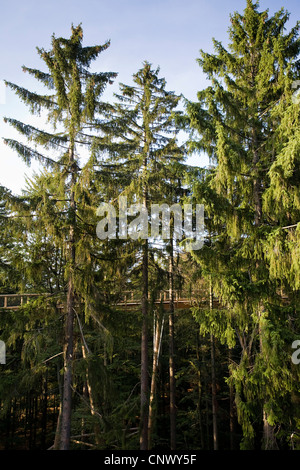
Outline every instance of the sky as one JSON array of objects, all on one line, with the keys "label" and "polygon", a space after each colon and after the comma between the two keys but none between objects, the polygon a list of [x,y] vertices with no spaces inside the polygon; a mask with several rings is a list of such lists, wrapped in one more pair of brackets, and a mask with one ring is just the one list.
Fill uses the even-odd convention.
[{"label": "sky", "polygon": [[[235,11],[243,12],[247,0],[84,0],[53,0],[49,1],[35,0],[1,0],[0,7],[0,184],[8,188],[15,194],[20,194],[25,185],[26,176],[30,177],[34,171],[39,171],[38,163],[33,163],[30,167],[26,166],[17,154],[4,145],[2,138],[18,138],[18,134],[2,121],[4,116],[13,118],[41,127],[41,119],[30,115],[29,111],[10,90],[3,91],[3,80],[9,81],[35,92],[37,85],[35,79],[22,71],[22,65],[45,70],[45,66],[37,54],[36,47],[50,49],[52,35],[70,37],[72,25],[82,24],[84,37],[83,44],[87,46],[104,43],[109,39],[112,45],[101,54],[93,66],[95,71],[111,71],[119,73],[115,83],[107,89],[102,98],[107,101],[112,101],[114,92],[118,91],[119,83],[132,84],[132,75],[140,69],[144,61],[150,62],[154,68],[160,67],[160,76],[165,78],[167,83],[166,89],[182,95],[189,100],[196,100],[197,92],[206,87],[208,83],[197,62],[200,48],[208,53],[213,51],[212,38],[219,40],[226,46],[228,42],[228,30],[230,23],[230,15]],[[288,28],[292,28],[300,17],[300,0],[260,0],[260,10],[269,9],[270,15],[282,7],[291,13]],[[197,156],[188,162],[204,167],[209,162],[205,156]]]}]

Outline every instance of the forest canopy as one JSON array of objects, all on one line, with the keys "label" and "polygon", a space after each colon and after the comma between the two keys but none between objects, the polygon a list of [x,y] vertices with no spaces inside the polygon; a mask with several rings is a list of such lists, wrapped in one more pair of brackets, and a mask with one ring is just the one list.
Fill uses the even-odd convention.
[{"label": "forest canopy", "polygon": [[[53,450],[162,450],[300,450],[300,100],[297,87],[300,77],[300,22],[288,30],[289,13],[282,8],[272,16],[256,2],[247,0],[243,12],[233,12],[229,19],[228,48],[213,38],[214,52],[199,51],[198,64],[207,79],[207,87],[198,91],[194,102],[170,90],[158,67],[145,60],[138,71],[132,71],[132,84],[121,83],[112,101],[105,101],[105,92],[119,77],[117,71],[92,71],[93,62],[100,67],[103,55],[109,55],[110,41],[92,46],[83,45],[83,25],[72,25],[70,38],[52,36],[49,50],[37,47],[42,70],[24,66],[23,71],[44,88],[42,94],[6,80],[6,85],[28,108],[28,122],[21,122],[18,116],[4,118],[5,123],[18,132],[20,140],[4,137],[4,141],[28,165],[36,159],[43,169],[28,180],[20,196],[13,194],[7,187],[0,186],[0,343],[0,449]],[[205,152],[211,163],[205,167],[188,165],[187,156]],[[29,115],[47,116],[47,126],[37,127],[30,122]]]}]

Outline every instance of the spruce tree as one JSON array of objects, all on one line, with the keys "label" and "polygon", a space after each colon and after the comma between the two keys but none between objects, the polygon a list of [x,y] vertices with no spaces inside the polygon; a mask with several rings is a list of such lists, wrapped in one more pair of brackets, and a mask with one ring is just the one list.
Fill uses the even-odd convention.
[{"label": "spruce tree", "polygon": [[[159,77],[159,67],[155,71],[149,63],[145,62],[140,70],[133,76],[134,86],[120,84],[120,93],[116,94],[118,101],[114,106],[115,112],[112,124],[113,134],[110,148],[111,158],[105,164],[118,183],[120,194],[127,196],[128,203],[141,203],[140,211],[150,215],[150,205],[156,203],[171,202],[167,197],[175,167],[183,159],[183,149],[178,146],[177,139],[178,128],[175,124],[175,109],[179,103],[180,97],[166,90],[166,80]],[[148,445],[148,410],[149,404],[148,373],[149,294],[151,290],[149,282],[149,261],[154,250],[148,240],[150,229],[147,218],[141,232],[137,231],[127,235],[137,240],[136,259],[141,268],[141,277],[140,281],[141,291],[142,330],[141,339],[141,423],[140,448],[146,450]]]},{"label": "spruce tree", "polygon": [[[231,16],[228,50],[219,42],[214,40],[215,54],[209,54],[201,51],[200,65],[212,84],[198,93],[198,102],[188,102],[187,114],[194,138],[191,142],[191,148],[204,151],[210,156],[213,168],[205,172],[195,187],[195,197],[205,204],[207,230],[209,234],[203,249],[194,255],[202,265],[204,275],[211,276],[214,290],[220,301],[229,313],[216,324],[214,316],[208,317],[209,331],[215,331],[222,340],[233,346],[236,332],[241,347],[241,357],[238,365],[231,364],[231,378],[235,386],[236,402],[239,418],[244,434],[243,446],[253,446],[256,433],[254,423],[260,413],[263,436],[262,448],[276,448],[275,425],[286,423],[282,407],[285,400],[291,400],[293,375],[290,367],[288,339],[291,333],[286,323],[289,314],[280,293],[280,279],[271,276],[271,266],[267,255],[270,237],[280,217],[271,217],[272,207],[267,204],[267,194],[271,197],[270,188],[274,189],[279,159],[288,146],[278,141],[278,129],[284,120],[281,108],[287,106],[286,93],[299,73],[299,23],[286,34],[285,27],[289,14],[282,9],[270,17],[267,11],[259,12],[259,3],[248,0],[243,15],[236,12]],[[198,321],[204,320],[198,309]]]},{"label": "spruce tree", "polygon": [[[83,33],[81,25],[72,28],[70,39],[52,37],[52,48],[48,51],[37,47],[37,52],[49,70],[45,72],[27,67],[22,69],[41,82],[48,91],[45,95],[32,92],[12,83],[5,82],[29,108],[31,112],[38,115],[44,110],[48,115],[48,121],[52,127],[51,131],[39,129],[11,118],[6,118],[5,121],[19,131],[29,142],[33,142],[34,146],[28,146],[21,142],[10,139],[4,139],[5,143],[18,152],[28,165],[34,157],[36,159],[51,170],[49,178],[56,182],[56,187],[52,186],[51,191],[45,186],[41,188],[37,202],[37,217],[41,216],[50,233],[54,234],[66,256],[66,266],[64,271],[67,295],[65,323],[64,372],[60,449],[68,449],[70,441],[73,347],[74,309],[79,299],[76,292],[82,283],[80,272],[80,263],[84,257],[81,250],[85,248],[81,236],[82,212],[91,212],[90,203],[84,190],[84,182],[93,170],[91,160],[82,166],[80,155],[80,146],[91,148],[94,138],[93,133],[87,134],[85,129],[90,128],[103,111],[107,111],[107,105],[99,100],[107,84],[111,83],[117,74],[110,72],[96,73],[89,70],[91,64],[101,53],[109,47],[109,43],[88,47],[83,46]],[[53,156],[56,151],[57,157]]]}]

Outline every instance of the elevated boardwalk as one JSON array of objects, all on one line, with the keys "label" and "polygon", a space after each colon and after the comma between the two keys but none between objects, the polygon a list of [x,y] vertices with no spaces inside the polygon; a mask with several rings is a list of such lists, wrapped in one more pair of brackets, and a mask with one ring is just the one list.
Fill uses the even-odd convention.
[{"label": "elevated boardwalk", "polygon": [[[0,310],[17,310],[23,306],[23,305],[40,296],[51,296],[46,294],[29,293],[27,294],[0,294]],[[112,304],[117,307],[121,307],[125,309],[137,309],[141,304],[141,298],[137,298],[137,294],[132,291],[128,291],[123,294],[122,298]],[[174,294],[174,309],[187,309],[194,305],[196,300],[193,296],[189,297],[181,297],[179,292],[175,291]],[[169,291],[161,291],[153,303],[157,305],[161,304],[165,310],[169,311],[170,305],[170,300]],[[64,303],[59,302],[57,305],[58,308],[64,308]],[[201,299],[203,303],[208,299]]]},{"label": "elevated boardwalk", "polygon": [[[54,298],[53,295],[45,293],[24,293],[22,294],[0,294],[0,311],[7,310],[17,310],[25,304],[38,297],[50,298]],[[193,306],[200,306],[209,308],[209,299],[207,294],[205,295],[199,291],[190,293],[189,296],[185,296],[180,292],[174,290],[174,307],[176,310],[181,309],[187,309]],[[108,298],[107,302],[103,301],[103,304],[108,304],[115,307],[119,307],[123,309],[138,309],[141,305],[141,294],[135,291],[124,291],[117,301],[112,299],[108,294]],[[168,290],[158,292],[156,299],[154,300],[154,304],[157,305],[161,304],[167,312],[170,308],[170,295]],[[281,291],[277,293],[279,299],[281,299],[282,305],[288,305],[290,301],[289,297],[283,292]],[[59,299],[56,305],[58,309],[64,309],[66,304],[66,300]],[[222,308],[221,302],[214,296],[213,301],[213,308]],[[150,295],[149,297],[149,302],[151,302]]]}]

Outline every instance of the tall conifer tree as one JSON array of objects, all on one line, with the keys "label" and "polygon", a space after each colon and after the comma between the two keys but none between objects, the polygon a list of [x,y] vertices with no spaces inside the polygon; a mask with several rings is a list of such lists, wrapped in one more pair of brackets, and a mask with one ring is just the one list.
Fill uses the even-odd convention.
[{"label": "tall conifer tree", "polygon": [[[53,129],[49,132],[7,117],[6,122],[15,128],[36,146],[32,147],[11,139],[5,139],[5,143],[14,149],[29,165],[33,157],[51,169],[50,177],[56,179],[56,190],[52,187],[50,191],[45,187],[40,196],[40,214],[45,216],[43,221],[60,242],[67,259],[65,278],[67,285],[67,301],[65,321],[64,372],[60,449],[69,449],[70,439],[72,380],[74,307],[77,300],[76,291],[81,284],[80,279],[79,259],[83,256],[79,253],[82,246],[80,235],[81,218],[84,207],[88,208],[90,202],[82,189],[87,175],[91,178],[92,164],[90,159],[81,169],[80,146],[92,146],[94,135],[86,134],[85,129],[93,126],[98,115],[107,110],[107,106],[99,100],[107,84],[112,82],[117,74],[111,72],[95,73],[89,71],[91,62],[97,58],[101,52],[109,48],[109,43],[88,47],[82,46],[83,34],[81,25],[72,28],[72,33],[69,39],[52,37],[52,48],[48,51],[37,48],[38,53],[48,68],[47,72],[25,67],[23,69],[43,84],[50,93],[44,95],[29,91],[12,83],[6,83],[29,108],[32,113],[39,114],[44,110],[48,115],[48,120]],[[61,225],[59,228],[55,218],[59,213]],[[53,151],[57,151],[57,158],[53,157]]]},{"label": "tall conifer tree", "polygon": [[[157,203],[170,202],[167,195],[170,188],[170,181],[173,177],[175,166],[183,159],[183,149],[178,146],[177,139],[178,129],[175,124],[175,109],[179,103],[180,97],[166,90],[166,80],[159,77],[159,68],[154,71],[149,63],[145,62],[143,66],[133,77],[134,86],[120,84],[120,93],[116,95],[118,102],[114,105],[115,110],[111,149],[112,157],[108,167],[119,183],[122,194],[128,196],[128,202],[134,203],[139,202],[146,214],[150,214],[150,204]],[[147,227],[143,227],[146,238],[137,233],[133,236],[140,240],[137,259],[141,258],[141,292],[142,302],[141,307],[142,315],[141,356],[141,428],[140,447],[144,450],[148,448],[148,408],[149,404],[148,367],[149,291],[149,257],[152,250],[147,238],[150,234],[150,228],[146,220]]]},{"label": "tall conifer tree", "polygon": [[[198,63],[211,81],[211,86],[198,93],[198,102],[187,104],[187,113],[191,127],[198,136],[191,143],[192,148],[207,152],[214,167],[205,174],[196,191],[199,199],[205,204],[207,228],[210,235],[203,250],[195,254],[207,275],[211,277],[216,294],[229,311],[217,328],[214,317],[210,318],[210,332],[218,330],[218,336],[232,346],[235,330],[242,350],[239,366],[231,366],[232,378],[235,383],[237,410],[244,433],[244,446],[250,446],[254,444],[256,415],[261,410],[263,437],[263,448],[276,448],[275,425],[284,421],[284,413],[281,407],[283,400],[290,399],[292,377],[288,352],[289,346],[283,339],[290,337],[286,325],[289,309],[285,308],[280,295],[280,281],[270,277],[270,265],[267,259],[268,236],[273,230],[273,224],[288,218],[270,216],[273,208],[268,206],[266,196],[268,192],[271,201],[270,184],[273,189],[278,182],[278,151],[283,162],[285,148],[276,136],[284,115],[277,110],[287,107],[286,90],[291,87],[299,72],[298,56],[300,51],[299,23],[286,34],[284,29],[290,15],[282,9],[270,17],[267,11],[259,12],[259,3],[248,0],[243,16],[236,12],[231,16],[230,41],[228,49],[214,39],[215,55],[202,52]],[[229,321],[224,325],[225,317]],[[276,194],[280,198],[278,188]]]}]

